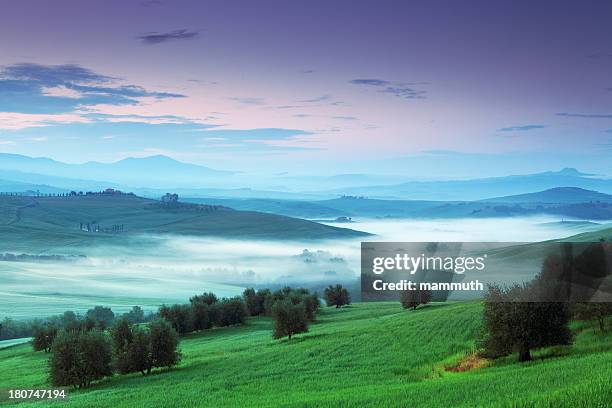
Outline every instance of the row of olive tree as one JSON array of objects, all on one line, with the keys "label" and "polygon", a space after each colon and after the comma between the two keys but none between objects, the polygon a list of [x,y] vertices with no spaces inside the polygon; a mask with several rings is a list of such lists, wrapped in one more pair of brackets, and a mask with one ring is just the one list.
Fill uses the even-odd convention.
[{"label": "row of olive tree", "polygon": [[166,321],[158,319],[143,327],[130,324],[126,317],[122,317],[109,332],[98,328],[59,331],[52,344],[51,349],[53,353],[49,361],[50,380],[53,386],[73,386],[77,388],[88,387],[92,382],[112,375],[116,372],[123,374],[133,372],[150,373],[154,367],[171,367],[179,363],[181,355],[178,350],[178,336],[176,332]]},{"label": "row of olive tree", "polygon": [[189,304],[176,304],[169,306],[164,305],[160,307],[159,314],[162,318],[169,322],[172,326],[179,334],[183,334],[195,331],[209,329],[214,326],[221,327],[245,323],[244,322],[247,316],[247,309],[244,300],[240,297],[218,299],[216,295],[212,293],[205,293],[191,297]]},{"label": "row of olive tree", "polygon": [[[0,340],[5,340],[18,338],[43,336],[47,337],[50,333],[46,332],[56,332],[62,329],[71,330],[75,330],[83,328],[91,329],[97,327],[102,328],[111,327],[117,317],[110,308],[99,306],[88,310],[85,314],[76,313],[73,311],[66,311],[62,314],[48,317],[29,320],[16,320],[8,318],[3,319],[0,325]],[[141,323],[151,320],[154,316],[150,313],[146,314],[140,306],[134,306],[131,310],[118,316],[127,318],[132,323]],[[41,351],[46,348],[40,348]]]},{"label": "row of olive tree", "polygon": [[114,365],[119,373],[123,374],[135,372],[139,372],[144,375],[150,373],[154,367],[172,367],[180,362],[181,354],[177,349],[179,341],[177,332],[164,320],[153,321],[147,328],[130,324],[127,319],[120,319],[111,332]]},{"label": "row of olive tree", "polygon": [[[90,331],[96,328],[102,330],[112,326],[115,321],[115,314],[110,308],[101,306],[96,306],[90,309],[83,315],[78,314],[72,311],[67,311],[58,316],[53,316],[42,321],[34,321],[31,331],[33,349],[37,351],[51,352],[53,342],[58,332],[62,330],[69,331]],[[124,319],[131,323],[141,323],[151,319],[151,317],[147,317],[142,309],[138,306],[134,306],[130,311],[121,315],[120,318]]]}]

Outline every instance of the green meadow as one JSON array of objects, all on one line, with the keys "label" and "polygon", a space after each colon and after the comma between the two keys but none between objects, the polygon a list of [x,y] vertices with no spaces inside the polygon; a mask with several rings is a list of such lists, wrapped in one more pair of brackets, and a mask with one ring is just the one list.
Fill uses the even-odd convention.
[{"label": "green meadow", "polygon": [[[482,303],[474,302],[431,304],[414,311],[403,310],[398,302],[358,303],[341,309],[323,308],[309,332],[287,340],[272,340],[272,321],[268,318],[252,318],[243,326],[210,330],[183,337],[180,346],[184,358],[177,368],[169,370],[159,370],[146,377],[136,374],[107,378],[84,390],[72,391],[67,403],[20,403],[19,406],[111,407],[277,406],[300,407],[351,407],[380,406],[433,407],[463,406],[554,407],[607,407],[612,399],[612,333],[594,332],[590,323],[575,322],[571,325],[577,335],[573,345],[538,350],[533,361],[521,364],[512,356],[493,362],[480,361],[467,371],[457,372],[447,367],[455,367],[475,350],[475,339],[480,331]],[[0,349],[0,384],[5,388],[48,388],[46,361],[50,355],[34,351],[27,344]]]}]

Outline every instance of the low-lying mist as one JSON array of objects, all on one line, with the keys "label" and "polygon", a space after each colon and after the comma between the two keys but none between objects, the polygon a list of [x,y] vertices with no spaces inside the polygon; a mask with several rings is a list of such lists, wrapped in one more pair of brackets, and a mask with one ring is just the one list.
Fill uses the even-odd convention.
[{"label": "low-lying mist", "polygon": [[[185,302],[194,294],[210,290],[221,296],[231,296],[241,293],[245,286],[320,285],[339,282],[355,282],[360,272],[360,239],[306,242],[238,240],[180,236],[148,236],[142,246],[135,239],[133,245],[121,246],[99,246],[86,249],[86,257],[69,262],[1,262],[0,315],[18,318],[48,316],[68,309],[82,311],[97,304],[109,305],[116,311],[128,310],[133,304],[152,309],[165,302]],[[430,220],[382,220],[370,219],[339,225],[377,234],[365,240],[406,242],[427,241],[538,241],[564,237],[579,232],[551,218],[531,218]],[[588,229],[597,229],[598,225],[591,225]]]}]

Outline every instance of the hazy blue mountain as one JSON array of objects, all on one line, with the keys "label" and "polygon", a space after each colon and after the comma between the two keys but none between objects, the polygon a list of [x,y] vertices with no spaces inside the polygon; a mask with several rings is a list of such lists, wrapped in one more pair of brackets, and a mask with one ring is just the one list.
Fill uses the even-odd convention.
[{"label": "hazy blue mountain", "polygon": [[493,197],[513,195],[565,186],[570,186],[584,189],[597,190],[604,193],[612,193],[612,179],[597,178],[590,174],[582,173],[570,167],[557,172],[547,172],[534,174],[464,180],[413,182],[409,182],[388,186],[377,185],[373,186],[354,187],[332,190],[327,192],[337,194],[365,196],[373,198],[385,198],[427,200],[480,200]]},{"label": "hazy blue mountain", "polygon": [[[291,177],[284,174],[264,177],[218,170],[203,166],[181,162],[162,155],[140,158],[128,158],[112,163],[89,162],[81,164],[67,164],[47,158],[35,158],[14,154],[0,153],[0,179],[21,183],[52,186],[63,189],[91,190],[112,187],[156,198],[168,191],[176,192],[183,197],[208,197],[232,199],[263,199],[311,201],[329,199],[346,195],[388,200],[452,201],[501,200],[506,203],[527,202],[540,202],[574,203],[609,200],[607,195],[612,193],[612,180],[580,172],[576,169],[568,168],[555,172],[464,180],[398,182],[404,176],[393,176],[358,174],[343,174],[326,177]],[[535,191],[548,190],[564,188],[535,196],[525,195]],[[369,206],[376,205],[380,208],[381,203],[370,202]],[[595,190],[600,193],[587,193],[583,190]],[[284,205],[286,211],[294,211],[290,206]],[[351,210],[343,207],[341,211]]]},{"label": "hazy blue mountain", "polygon": [[563,203],[567,204],[574,203],[603,202],[612,203],[612,195],[576,187],[558,187],[543,191],[510,196],[500,197],[487,199],[482,201],[496,202],[513,203]]},{"label": "hazy blue mountain", "polygon": [[79,179],[106,180],[110,182],[141,186],[180,185],[201,183],[205,181],[225,176],[232,176],[233,172],[217,170],[202,166],[180,162],[165,156],[160,155],[141,158],[128,158],[112,163],[89,162],[81,164],[70,164],[57,161],[47,158],[35,158],[14,154],[0,153],[0,170],[10,170],[28,173],[37,173],[42,175],[69,178],[74,178],[77,174]]},{"label": "hazy blue mountain", "polygon": [[[36,173],[31,173],[12,170],[0,169],[0,177],[5,180],[10,180],[10,183],[17,184],[44,185],[55,190],[68,191],[74,190],[81,191],[98,191],[106,188],[111,187],[123,190],[129,190],[129,187],[116,183],[108,181],[89,180],[83,179],[52,176]],[[24,190],[9,190],[12,191],[26,191]],[[1,188],[0,191],[8,191]]]},{"label": "hazy blue mountain", "polygon": [[68,190],[55,187],[43,184],[37,184],[27,183],[10,180],[4,180],[0,179],[0,193],[25,193],[32,194],[37,192],[46,194],[53,193],[55,194],[67,192]]}]

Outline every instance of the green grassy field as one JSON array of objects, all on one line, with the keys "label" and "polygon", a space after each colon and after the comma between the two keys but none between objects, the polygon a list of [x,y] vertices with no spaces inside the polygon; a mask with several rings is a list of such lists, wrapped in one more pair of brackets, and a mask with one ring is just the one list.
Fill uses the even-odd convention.
[{"label": "green grassy field", "polygon": [[[414,407],[483,406],[606,407],[612,399],[612,334],[595,334],[587,323],[573,323],[577,338],[573,346],[547,349],[536,352],[534,361],[524,364],[515,363],[516,355],[500,360],[488,367],[464,372],[447,372],[444,367],[455,363],[473,351],[475,337],[480,328],[481,302],[433,304],[413,312],[401,309],[399,303],[363,303],[340,309],[324,308],[308,333],[296,336],[292,340],[274,341],[271,337],[271,321],[266,318],[253,318],[244,326],[212,330],[182,338],[183,362],[171,371],[160,370],[147,377],[137,374],[106,379],[85,390],[71,392],[67,407],[136,407],[253,406],[328,407],[399,406]],[[46,354],[34,353],[27,344],[0,350],[0,384],[4,387],[34,388],[46,386]],[[43,406],[44,403],[23,403],[18,406]]]}]

